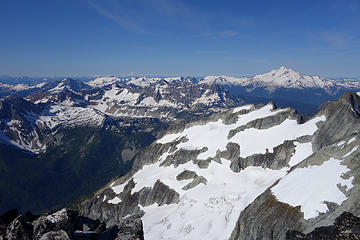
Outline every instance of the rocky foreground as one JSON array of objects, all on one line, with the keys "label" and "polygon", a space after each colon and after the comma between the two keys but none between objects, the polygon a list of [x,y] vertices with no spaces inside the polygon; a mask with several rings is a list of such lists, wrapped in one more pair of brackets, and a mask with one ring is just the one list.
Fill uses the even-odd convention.
[{"label": "rocky foreground", "polygon": [[6,239],[9,240],[18,240],[22,239],[27,240],[33,239],[48,240],[104,240],[143,240],[144,237],[141,219],[132,217],[124,219],[116,225],[107,227],[105,223],[86,217],[79,215],[79,212],[67,209],[63,209],[57,212],[51,214],[38,216],[29,213],[18,215],[18,211],[14,209],[7,212],[4,215],[0,216],[0,240]]}]

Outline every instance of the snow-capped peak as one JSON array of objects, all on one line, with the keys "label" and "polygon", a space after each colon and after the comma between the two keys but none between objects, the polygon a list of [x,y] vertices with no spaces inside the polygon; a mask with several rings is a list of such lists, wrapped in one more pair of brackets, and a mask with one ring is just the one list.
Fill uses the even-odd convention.
[{"label": "snow-capped peak", "polygon": [[289,68],[281,66],[279,69],[275,69],[269,72],[264,74],[260,74],[253,77],[253,81],[262,84],[267,85],[271,84],[271,86],[275,87],[298,88],[312,88],[316,87],[323,88],[328,87],[334,85],[334,83],[332,80],[328,80],[321,78],[318,76],[314,76],[304,75]]},{"label": "snow-capped peak", "polygon": [[280,68],[272,70],[269,72],[262,74],[255,75],[254,77],[249,78],[245,78],[222,76],[208,76],[202,79],[199,83],[210,84],[232,85],[239,86],[263,87],[271,91],[275,90],[277,88],[295,88],[299,89],[310,88],[322,88],[327,89],[327,88],[339,85],[339,86],[343,86],[345,84],[336,81],[323,78],[317,76],[313,76],[302,74],[292,69],[287,67],[281,66]]},{"label": "snow-capped peak", "polygon": [[117,77],[109,75],[105,76],[97,76],[92,80],[88,82],[88,86],[89,85],[93,87],[102,87],[104,86],[113,84],[113,83],[121,81],[121,79]]}]

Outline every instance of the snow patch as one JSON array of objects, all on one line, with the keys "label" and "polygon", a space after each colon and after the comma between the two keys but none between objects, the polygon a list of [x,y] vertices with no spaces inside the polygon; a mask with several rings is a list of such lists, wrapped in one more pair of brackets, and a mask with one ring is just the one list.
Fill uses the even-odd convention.
[{"label": "snow patch", "polygon": [[357,151],[358,147],[359,146],[355,146],[352,150],[343,156],[342,158],[345,158],[349,156],[356,151]]},{"label": "snow patch", "polygon": [[241,106],[233,109],[233,113],[235,113],[239,112],[243,110],[249,110],[254,106],[252,105],[243,105],[245,106]]},{"label": "snow patch", "polygon": [[345,186],[349,189],[353,187],[352,183],[353,177],[344,180],[341,176],[351,170],[342,164],[341,166],[341,161],[333,158],[330,159],[319,166],[311,166],[304,168],[297,168],[281,179],[279,183],[271,188],[272,192],[279,201],[283,202],[295,207],[297,206],[301,206],[301,210],[304,214],[304,219],[309,219],[317,217],[320,213],[324,213],[328,211],[328,208],[324,201],[340,204],[347,199],[343,192],[339,189],[338,184]]},{"label": "snow patch", "polygon": [[348,139],[347,145],[350,144],[356,140],[356,137],[351,138],[349,141]]},{"label": "snow patch", "polygon": [[290,159],[288,164],[290,165],[288,166],[292,166],[296,165],[305,159],[312,154],[313,154],[312,146],[311,142],[307,143],[302,143],[294,142],[295,146],[296,145],[294,154]]},{"label": "snow patch", "polygon": [[117,204],[121,202],[121,199],[118,197],[116,197],[110,200],[108,200],[108,203],[113,204],[115,204],[113,205]]},{"label": "snow patch", "polygon": [[228,125],[224,124],[220,119],[215,122],[210,122],[203,125],[198,125],[187,128],[182,132],[173,134],[166,135],[157,141],[156,143],[165,144],[184,137],[189,141],[178,143],[177,148],[192,150],[203,149],[205,146],[208,150],[198,155],[198,159],[206,160],[210,157],[216,156],[217,151],[223,151],[226,149],[226,145],[230,142],[236,143],[240,145],[240,157],[246,157],[258,153],[264,154],[267,151],[272,152],[273,148],[281,144],[286,140],[293,140],[301,136],[314,134],[317,129],[316,123],[325,120],[325,116],[319,116],[314,118],[303,124],[298,124],[296,120],[287,119],[279,125],[266,129],[261,130],[253,128],[246,129],[234,135],[232,138],[228,139],[229,131],[243,125],[253,120],[266,117],[271,116],[286,110],[273,110],[273,105],[269,104],[260,109],[255,110],[243,115],[240,115],[236,123]]}]

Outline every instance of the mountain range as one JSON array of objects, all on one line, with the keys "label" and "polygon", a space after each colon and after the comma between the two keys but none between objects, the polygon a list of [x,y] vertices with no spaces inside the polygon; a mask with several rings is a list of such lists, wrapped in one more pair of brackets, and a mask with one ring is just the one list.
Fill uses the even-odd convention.
[{"label": "mountain range", "polygon": [[[69,78],[51,81],[40,81],[35,84],[23,83],[14,85],[3,82],[0,86],[0,212],[17,207],[21,213],[29,211],[39,214],[68,207],[77,209],[85,218],[98,219],[109,226],[122,226],[127,219],[142,221],[146,239],[205,239],[282,239],[309,234],[317,228],[330,225],[341,216],[350,217],[345,212],[358,216],[358,140],[360,128],[360,97],[355,93],[360,91],[360,82],[328,79],[300,74],[288,68],[282,67],[268,73],[244,78],[223,76],[154,78],[150,77],[127,77],[101,76],[86,82]],[[36,217],[30,216],[32,223]]]},{"label": "mountain range", "polygon": [[[99,76],[89,81],[83,83],[84,90],[95,89],[100,89],[108,91],[110,86],[126,87],[130,93],[135,94],[129,97],[128,93],[123,93],[115,100],[119,100],[129,101],[129,98],[136,98],[135,104],[140,105],[154,105],[148,97],[142,104],[138,100],[142,92],[138,89],[147,90],[144,92],[155,91],[159,90],[156,86],[163,86],[159,89],[170,86],[181,85],[186,83],[190,86],[213,85],[220,86],[232,96],[239,97],[244,101],[248,103],[261,103],[265,104],[274,99],[279,107],[292,107],[306,115],[311,115],[317,112],[320,105],[327,101],[333,100],[339,97],[348,90],[356,91],[360,91],[360,82],[355,79],[347,79],[343,78],[335,80],[302,74],[286,67],[280,67],[269,72],[251,77],[211,76],[203,77],[167,77],[163,78],[159,77],[127,77]],[[24,83],[12,85],[5,81],[0,85],[0,96],[4,96],[9,95],[25,97],[36,92],[42,92],[51,90],[53,92],[62,89],[62,80],[49,81],[40,80],[35,84]],[[183,96],[178,96],[177,99],[166,99],[170,102],[155,100],[157,92],[155,92],[153,98],[157,104],[170,105],[175,103],[180,100],[183,104],[188,105]]]}]

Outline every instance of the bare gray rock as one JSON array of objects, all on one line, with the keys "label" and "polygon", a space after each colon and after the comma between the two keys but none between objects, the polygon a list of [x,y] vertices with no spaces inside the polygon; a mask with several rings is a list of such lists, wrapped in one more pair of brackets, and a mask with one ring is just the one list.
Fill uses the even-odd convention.
[{"label": "bare gray rock", "polygon": [[68,235],[65,231],[61,230],[57,231],[52,231],[48,232],[43,235],[42,236],[39,240],[70,240],[69,236]]},{"label": "bare gray rock", "polygon": [[194,171],[186,170],[184,170],[184,171],[177,175],[176,178],[178,181],[194,178],[198,176]]},{"label": "bare gray rock", "polygon": [[239,172],[249,166],[260,166],[264,168],[279,169],[283,167],[287,166],[288,162],[295,151],[295,146],[293,141],[285,141],[284,143],[278,146],[273,149],[273,153],[268,152],[268,151],[264,154],[255,154],[245,158],[239,157],[234,160],[230,165],[231,169],[235,172]]},{"label": "bare gray rock", "polygon": [[201,176],[196,176],[193,180],[193,181],[189,183],[182,188],[184,190],[188,190],[195,187],[201,183],[206,185],[207,183],[207,181],[205,177]]}]

